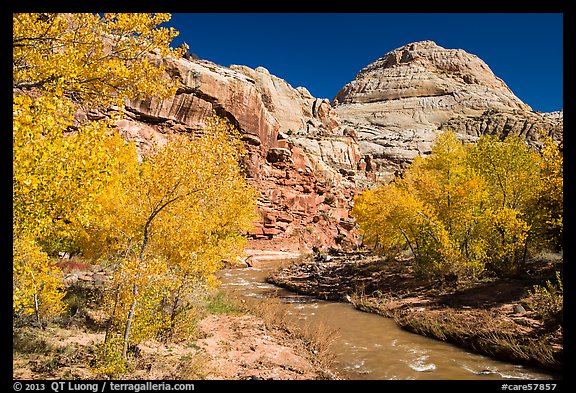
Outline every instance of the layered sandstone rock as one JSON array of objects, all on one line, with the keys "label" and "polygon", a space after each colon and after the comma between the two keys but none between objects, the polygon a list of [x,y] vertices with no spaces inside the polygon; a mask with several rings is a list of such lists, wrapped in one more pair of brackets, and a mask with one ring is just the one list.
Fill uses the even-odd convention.
[{"label": "layered sandstone rock", "polygon": [[[315,246],[353,247],[358,242],[357,229],[349,214],[355,192],[377,180],[389,180],[417,156],[429,153],[438,129],[453,128],[463,140],[473,141],[483,134],[505,135],[515,132],[537,145],[542,130],[562,141],[562,112],[545,114],[533,111],[512,93],[503,81],[497,77],[481,59],[462,50],[444,49],[429,40],[406,45],[391,52],[366,67],[336,95],[332,106],[327,99],[314,98],[304,87],[294,88],[262,67],[254,69],[237,65],[223,67],[208,61],[193,59],[162,59],[169,75],[180,85],[176,95],[168,99],[136,100],[128,103],[124,118],[116,124],[125,137],[135,141],[143,154],[153,141],[165,143],[174,132],[190,132],[204,128],[205,118],[214,112],[227,119],[240,130],[247,151],[243,166],[249,181],[261,192],[257,207],[260,218],[251,234],[254,247],[306,251]],[[102,117],[107,114],[87,113],[86,118]]]},{"label": "layered sandstone rock", "polygon": [[518,135],[526,139],[530,143],[536,145],[540,143],[542,136],[549,136],[558,142],[563,141],[563,112],[559,111],[547,113],[542,113],[531,111],[521,111],[505,112],[487,111],[479,116],[456,116],[441,125],[440,129],[450,128],[466,135],[478,137],[485,134],[494,135],[506,136],[510,134]]},{"label": "layered sandstone rock", "polygon": [[284,80],[271,74],[264,67],[259,67],[254,70],[244,66],[232,65],[230,68],[247,76],[254,81],[266,108],[279,123],[277,140],[280,146],[292,145],[301,148],[308,156],[315,172],[329,179],[338,178],[339,169],[355,170],[361,157],[355,137],[353,132],[342,127],[337,114],[330,104],[329,100],[313,97],[305,87],[299,87],[295,89]]},{"label": "layered sandstone rock", "polygon": [[253,247],[286,249],[307,251],[314,247],[353,247],[357,241],[357,231],[348,215],[355,191],[354,174],[361,156],[354,131],[343,127],[328,100],[313,98],[305,88],[294,88],[262,67],[254,70],[244,66],[223,67],[204,60],[163,59],[168,72],[179,85],[178,94],[168,99],[136,100],[128,103],[124,118],[116,123],[120,131],[126,138],[135,140],[143,153],[154,140],[163,144],[173,132],[189,132],[201,129],[204,125],[204,119],[213,112],[227,119],[240,130],[248,153],[243,164],[249,181],[260,191],[258,210],[261,218],[251,233]]},{"label": "layered sandstone rock", "polygon": [[438,128],[452,127],[462,139],[472,141],[485,133],[503,135],[516,132],[532,142],[537,142],[539,138],[538,132],[542,130],[558,139],[562,139],[562,114],[546,115],[534,111],[515,96],[505,83],[492,72],[486,63],[476,56],[459,49],[444,49],[430,40],[408,44],[388,53],[360,71],[355,79],[342,88],[333,101],[342,123],[357,130],[361,152],[368,167],[380,180],[388,180],[417,156],[429,153]]}]

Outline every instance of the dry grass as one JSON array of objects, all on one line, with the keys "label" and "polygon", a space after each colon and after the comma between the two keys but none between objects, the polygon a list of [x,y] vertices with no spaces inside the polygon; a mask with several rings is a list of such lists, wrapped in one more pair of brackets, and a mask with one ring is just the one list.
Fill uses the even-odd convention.
[{"label": "dry grass", "polygon": [[377,297],[365,295],[363,292],[355,292],[350,297],[351,304],[356,308],[361,311],[375,313],[387,317],[394,318],[400,303],[388,294],[381,294]]},{"label": "dry grass", "polygon": [[22,379],[79,379],[94,378],[89,366],[93,356],[94,344],[102,339],[104,335],[84,331],[75,327],[63,328],[56,325],[49,325],[44,329],[25,327],[14,327],[13,336],[13,355],[14,377]]},{"label": "dry grass", "polygon": [[472,312],[460,312],[452,310],[441,310],[429,312],[399,311],[395,313],[394,319],[401,327],[412,332],[455,344],[479,353],[505,360],[544,368],[556,371],[562,370],[562,349],[550,344],[553,340],[549,335],[536,332],[531,335],[519,334],[518,325],[513,321],[506,319],[497,320],[489,311],[479,309]]},{"label": "dry grass", "polygon": [[230,302],[234,304],[236,308],[262,318],[267,328],[271,330],[279,330],[283,332],[282,336],[291,341],[289,345],[297,347],[317,368],[325,370],[326,376],[331,378],[332,374],[328,369],[332,366],[334,359],[334,354],[331,350],[333,344],[338,335],[338,331],[330,328],[323,324],[308,324],[304,326],[299,324],[287,314],[286,309],[282,303],[282,300],[276,297],[270,297],[263,299],[251,299],[243,298],[231,292],[226,292],[226,298]]},{"label": "dry grass", "polygon": [[[210,369],[211,360],[209,355],[197,345],[197,340],[204,338],[205,332],[198,328],[199,321],[212,314],[252,314],[262,319],[269,330],[276,332],[275,337],[283,345],[294,348],[302,357],[310,361],[320,374],[330,362],[329,348],[335,334],[324,326],[298,327],[287,318],[279,299],[267,299],[257,304],[229,293],[216,292],[210,293],[199,291],[188,300],[191,306],[183,312],[170,335],[139,343],[128,363],[128,372],[121,376],[126,379],[204,379],[215,371]],[[107,377],[97,373],[94,367],[99,345],[103,342],[107,321],[101,306],[101,288],[81,288],[72,287],[65,298],[69,311],[47,325],[44,330],[26,325],[25,321],[14,321],[13,350],[14,377],[22,379],[101,379]],[[61,266],[65,271],[84,270],[90,266],[76,259],[62,261]],[[305,256],[297,260],[288,261],[285,265],[305,263]],[[326,369],[326,379],[331,379],[330,371]]]},{"label": "dry grass", "polygon": [[193,341],[182,342],[178,344],[167,344],[152,340],[139,345],[139,353],[132,363],[130,372],[122,377],[131,379],[200,380],[205,379],[212,371],[209,365],[210,357],[201,349],[193,344]]}]

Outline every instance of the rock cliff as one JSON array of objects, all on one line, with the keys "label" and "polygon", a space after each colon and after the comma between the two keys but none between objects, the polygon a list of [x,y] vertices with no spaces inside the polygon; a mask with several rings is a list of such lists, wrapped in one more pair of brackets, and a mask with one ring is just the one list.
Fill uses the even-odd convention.
[{"label": "rock cliff", "polygon": [[532,143],[537,143],[540,137],[538,132],[543,131],[562,141],[563,112],[548,114],[536,112],[514,95],[505,83],[492,72],[486,63],[476,56],[459,49],[446,49],[429,40],[409,44],[393,50],[361,70],[353,81],[344,86],[332,101],[343,125],[356,129],[361,153],[370,173],[379,180],[388,180],[417,156],[429,153],[438,129],[450,127],[464,140],[472,141],[484,134],[506,135],[510,133],[519,134]]},{"label": "rock cliff", "polygon": [[[361,70],[355,79],[342,88],[331,104],[327,99],[315,98],[303,87],[294,88],[262,67],[253,68],[237,65],[224,67],[205,60],[193,59],[162,59],[169,74],[179,85],[176,95],[168,99],[136,100],[128,103],[123,118],[116,123],[125,138],[134,139],[143,153],[153,140],[165,141],[174,132],[188,132],[201,129],[205,118],[213,112],[228,119],[241,133],[248,152],[243,164],[249,181],[259,190],[258,211],[260,218],[250,235],[253,248],[307,251],[314,246],[352,248],[358,241],[358,232],[349,214],[355,193],[360,189],[371,186],[376,180],[387,181],[404,168],[417,156],[429,153],[438,130],[448,127],[456,131],[462,140],[473,141],[483,134],[505,135],[515,133],[524,137],[529,143],[538,144],[542,130],[560,142],[563,134],[563,112],[541,113],[534,111],[515,96],[503,81],[492,73],[488,65],[476,56],[460,50],[442,48],[431,41],[421,41],[395,49]],[[102,114],[88,113],[86,117],[98,117]]]},{"label": "rock cliff", "polygon": [[241,133],[247,149],[247,155],[243,163],[248,179],[260,192],[258,211],[261,218],[250,235],[254,247],[307,251],[314,247],[353,247],[357,240],[357,232],[348,214],[356,189],[353,177],[361,157],[354,131],[343,127],[328,100],[315,98],[303,87],[294,88],[285,81],[270,74],[263,66],[253,69],[243,66],[223,67],[204,60],[186,59],[163,59],[168,73],[179,85],[176,95],[168,99],[136,100],[128,103],[124,118],[116,123],[119,129],[126,138],[134,140],[141,151],[145,151],[153,140],[165,141],[173,132],[188,132],[202,128],[204,119],[213,112],[228,119]]}]

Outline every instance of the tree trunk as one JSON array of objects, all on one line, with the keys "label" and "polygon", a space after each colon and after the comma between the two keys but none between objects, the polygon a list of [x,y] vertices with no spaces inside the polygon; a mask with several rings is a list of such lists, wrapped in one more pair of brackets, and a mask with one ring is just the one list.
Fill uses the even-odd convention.
[{"label": "tree trunk", "polygon": [[137,284],[134,284],[133,291],[134,300],[131,305],[129,314],[127,320],[124,335],[124,344],[122,354],[122,356],[125,360],[127,357],[127,353],[131,326],[134,316],[137,303],[137,299],[138,291]]},{"label": "tree trunk", "polygon": [[111,326],[115,317],[119,299],[119,295],[120,285],[116,285],[116,293],[115,300],[111,316],[108,321],[106,327],[104,343],[108,342]]},{"label": "tree trunk", "polygon": [[418,255],[416,253],[413,247],[406,234],[402,228],[400,228],[400,230],[411,251],[414,257],[416,263],[420,262],[419,261]]},{"label": "tree trunk", "polygon": [[[170,194],[166,194],[156,206],[148,218],[144,226],[142,246],[141,247],[139,257],[139,263],[138,270],[141,266],[144,258],[146,248],[149,238],[149,232],[150,226],[155,217],[167,206],[173,202],[181,198],[183,196],[178,196],[163,203],[164,199]],[[139,274],[137,274],[133,288],[133,296],[134,298],[130,308],[129,314],[127,318],[124,335],[124,339],[122,357],[126,360],[127,355],[130,333],[131,327],[133,320],[137,303],[138,291],[138,278]],[[180,183],[180,179],[174,186],[171,192],[174,192]]]},{"label": "tree trunk", "polygon": [[34,295],[34,302],[35,312],[39,326],[43,329],[43,326],[41,320],[39,309],[38,299],[38,295],[36,292]]},{"label": "tree trunk", "polygon": [[[136,277],[136,281],[133,287],[133,301],[130,308],[129,314],[127,318],[124,335],[124,339],[122,357],[126,360],[129,341],[129,337],[132,323],[134,316],[137,303],[138,289],[137,283],[138,277]],[[138,268],[142,265],[144,255],[148,240],[149,227],[153,219],[158,212],[159,211],[154,211],[148,219],[145,225],[144,229],[143,240],[140,252],[139,259],[140,262]]]}]

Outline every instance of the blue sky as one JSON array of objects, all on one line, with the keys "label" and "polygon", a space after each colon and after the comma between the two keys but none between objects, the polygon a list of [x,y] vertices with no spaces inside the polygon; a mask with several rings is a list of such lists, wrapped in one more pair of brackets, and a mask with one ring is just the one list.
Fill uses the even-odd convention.
[{"label": "blue sky", "polygon": [[558,13],[320,13],[173,13],[169,24],[181,32],[172,44],[176,46],[185,41],[198,56],[224,66],[239,64],[255,68],[262,65],[273,74],[284,79],[294,87],[304,86],[316,97],[330,99],[365,66],[392,50],[411,42],[429,39],[446,48],[463,49],[483,59],[497,76],[501,78],[521,100],[536,110],[545,112],[563,109],[563,15]]}]

